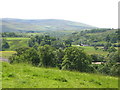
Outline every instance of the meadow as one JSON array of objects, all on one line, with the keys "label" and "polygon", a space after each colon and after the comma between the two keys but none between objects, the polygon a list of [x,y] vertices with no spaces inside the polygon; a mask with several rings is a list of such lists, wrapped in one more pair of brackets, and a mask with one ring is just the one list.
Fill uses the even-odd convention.
[{"label": "meadow", "polygon": [[8,40],[8,41],[11,40],[9,41],[14,40],[28,40],[30,38],[22,37],[4,37],[6,38],[2,38]]},{"label": "meadow", "polygon": [[102,47],[98,47],[98,49],[96,51],[94,47],[90,46],[81,46],[71,45],[74,47],[78,47],[83,48],[86,53],[90,55],[93,54],[97,54],[104,55],[104,56],[108,54],[110,52],[104,51],[100,48],[104,48]]},{"label": "meadow", "polygon": [[7,59],[11,56],[17,52],[15,51],[0,51],[0,57]]},{"label": "meadow", "polygon": [[3,38],[7,40],[7,41],[10,46],[11,47],[5,50],[8,51],[13,51],[19,47],[27,47],[28,46],[27,42],[28,43],[29,38],[25,38],[21,37],[23,38],[19,37],[5,37],[7,38]]},{"label": "meadow", "polygon": [[105,76],[98,74],[80,73],[82,72],[71,71],[59,70],[56,68],[47,68],[35,67],[31,65],[25,63],[15,64],[10,64],[6,62],[2,62],[2,67],[3,71],[2,78],[2,87],[5,88],[118,88],[118,78],[116,77],[109,76]]}]

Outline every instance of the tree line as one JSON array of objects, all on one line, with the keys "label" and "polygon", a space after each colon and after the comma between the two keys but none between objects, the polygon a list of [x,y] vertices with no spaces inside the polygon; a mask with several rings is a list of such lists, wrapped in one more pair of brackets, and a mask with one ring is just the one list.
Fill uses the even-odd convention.
[{"label": "tree line", "polygon": [[96,29],[94,30],[87,30],[79,32],[77,32],[73,33],[66,38],[70,39],[72,42],[72,44],[77,45],[81,43],[84,44],[92,46],[104,46],[109,43],[112,45],[110,46],[119,47],[120,47],[119,43],[118,45],[114,43],[118,43],[118,42],[120,39],[120,35],[118,31],[113,29],[114,30],[110,29],[111,30],[107,29]]},{"label": "tree line", "polygon": [[[19,63],[24,62],[29,63],[35,66],[42,67],[56,67],[63,70],[73,70],[83,72],[96,73],[100,73],[110,75],[114,75],[116,76],[120,74],[119,68],[120,56],[116,50],[116,52],[112,52],[106,57],[105,57],[98,55],[95,54],[91,55],[86,54],[82,48],[78,47],[72,47],[70,42],[71,41],[67,40],[60,42],[59,39],[54,38],[47,35],[48,36],[44,35],[46,36],[37,36],[31,37],[31,38],[28,43],[29,45],[29,47],[25,47],[16,49],[16,54],[10,57],[10,63]],[[95,65],[91,63],[94,61],[102,61],[100,60],[107,62],[99,65]]]}]

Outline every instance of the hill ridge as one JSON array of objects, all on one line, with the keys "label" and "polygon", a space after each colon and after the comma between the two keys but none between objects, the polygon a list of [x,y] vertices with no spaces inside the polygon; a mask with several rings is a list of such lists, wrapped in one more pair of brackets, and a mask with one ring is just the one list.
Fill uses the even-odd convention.
[{"label": "hill ridge", "polygon": [[82,23],[72,21],[60,19],[24,19],[8,18],[2,18],[2,25],[0,25],[0,26],[4,27],[2,29],[3,32],[11,32],[15,31],[13,32],[24,31],[56,31],[67,30],[67,31],[71,30],[75,31],[78,30],[76,31],[87,29],[94,29],[98,27],[95,27]]}]

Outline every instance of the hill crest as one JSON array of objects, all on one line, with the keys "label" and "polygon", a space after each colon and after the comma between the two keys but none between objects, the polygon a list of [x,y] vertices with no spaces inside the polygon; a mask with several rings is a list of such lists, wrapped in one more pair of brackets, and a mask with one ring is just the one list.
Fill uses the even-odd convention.
[{"label": "hill crest", "polygon": [[26,31],[60,31],[67,30],[67,31],[71,30],[75,31],[78,30],[76,31],[82,30],[89,29],[93,29],[97,28],[83,23],[75,22],[67,20],[57,19],[19,19],[7,18],[3,18],[2,21],[2,25],[1,24],[0,27],[2,26],[2,30],[4,32],[11,32]]}]

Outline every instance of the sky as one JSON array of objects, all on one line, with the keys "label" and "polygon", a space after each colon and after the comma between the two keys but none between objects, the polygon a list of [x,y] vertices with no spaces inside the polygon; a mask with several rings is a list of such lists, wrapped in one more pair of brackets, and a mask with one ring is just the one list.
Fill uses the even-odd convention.
[{"label": "sky", "polygon": [[73,21],[79,22],[87,24],[98,27],[103,28],[117,28],[118,26],[118,1],[120,0],[0,0],[0,12],[1,10],[0,18],[11,18],[28,19],[61,19]]}]

